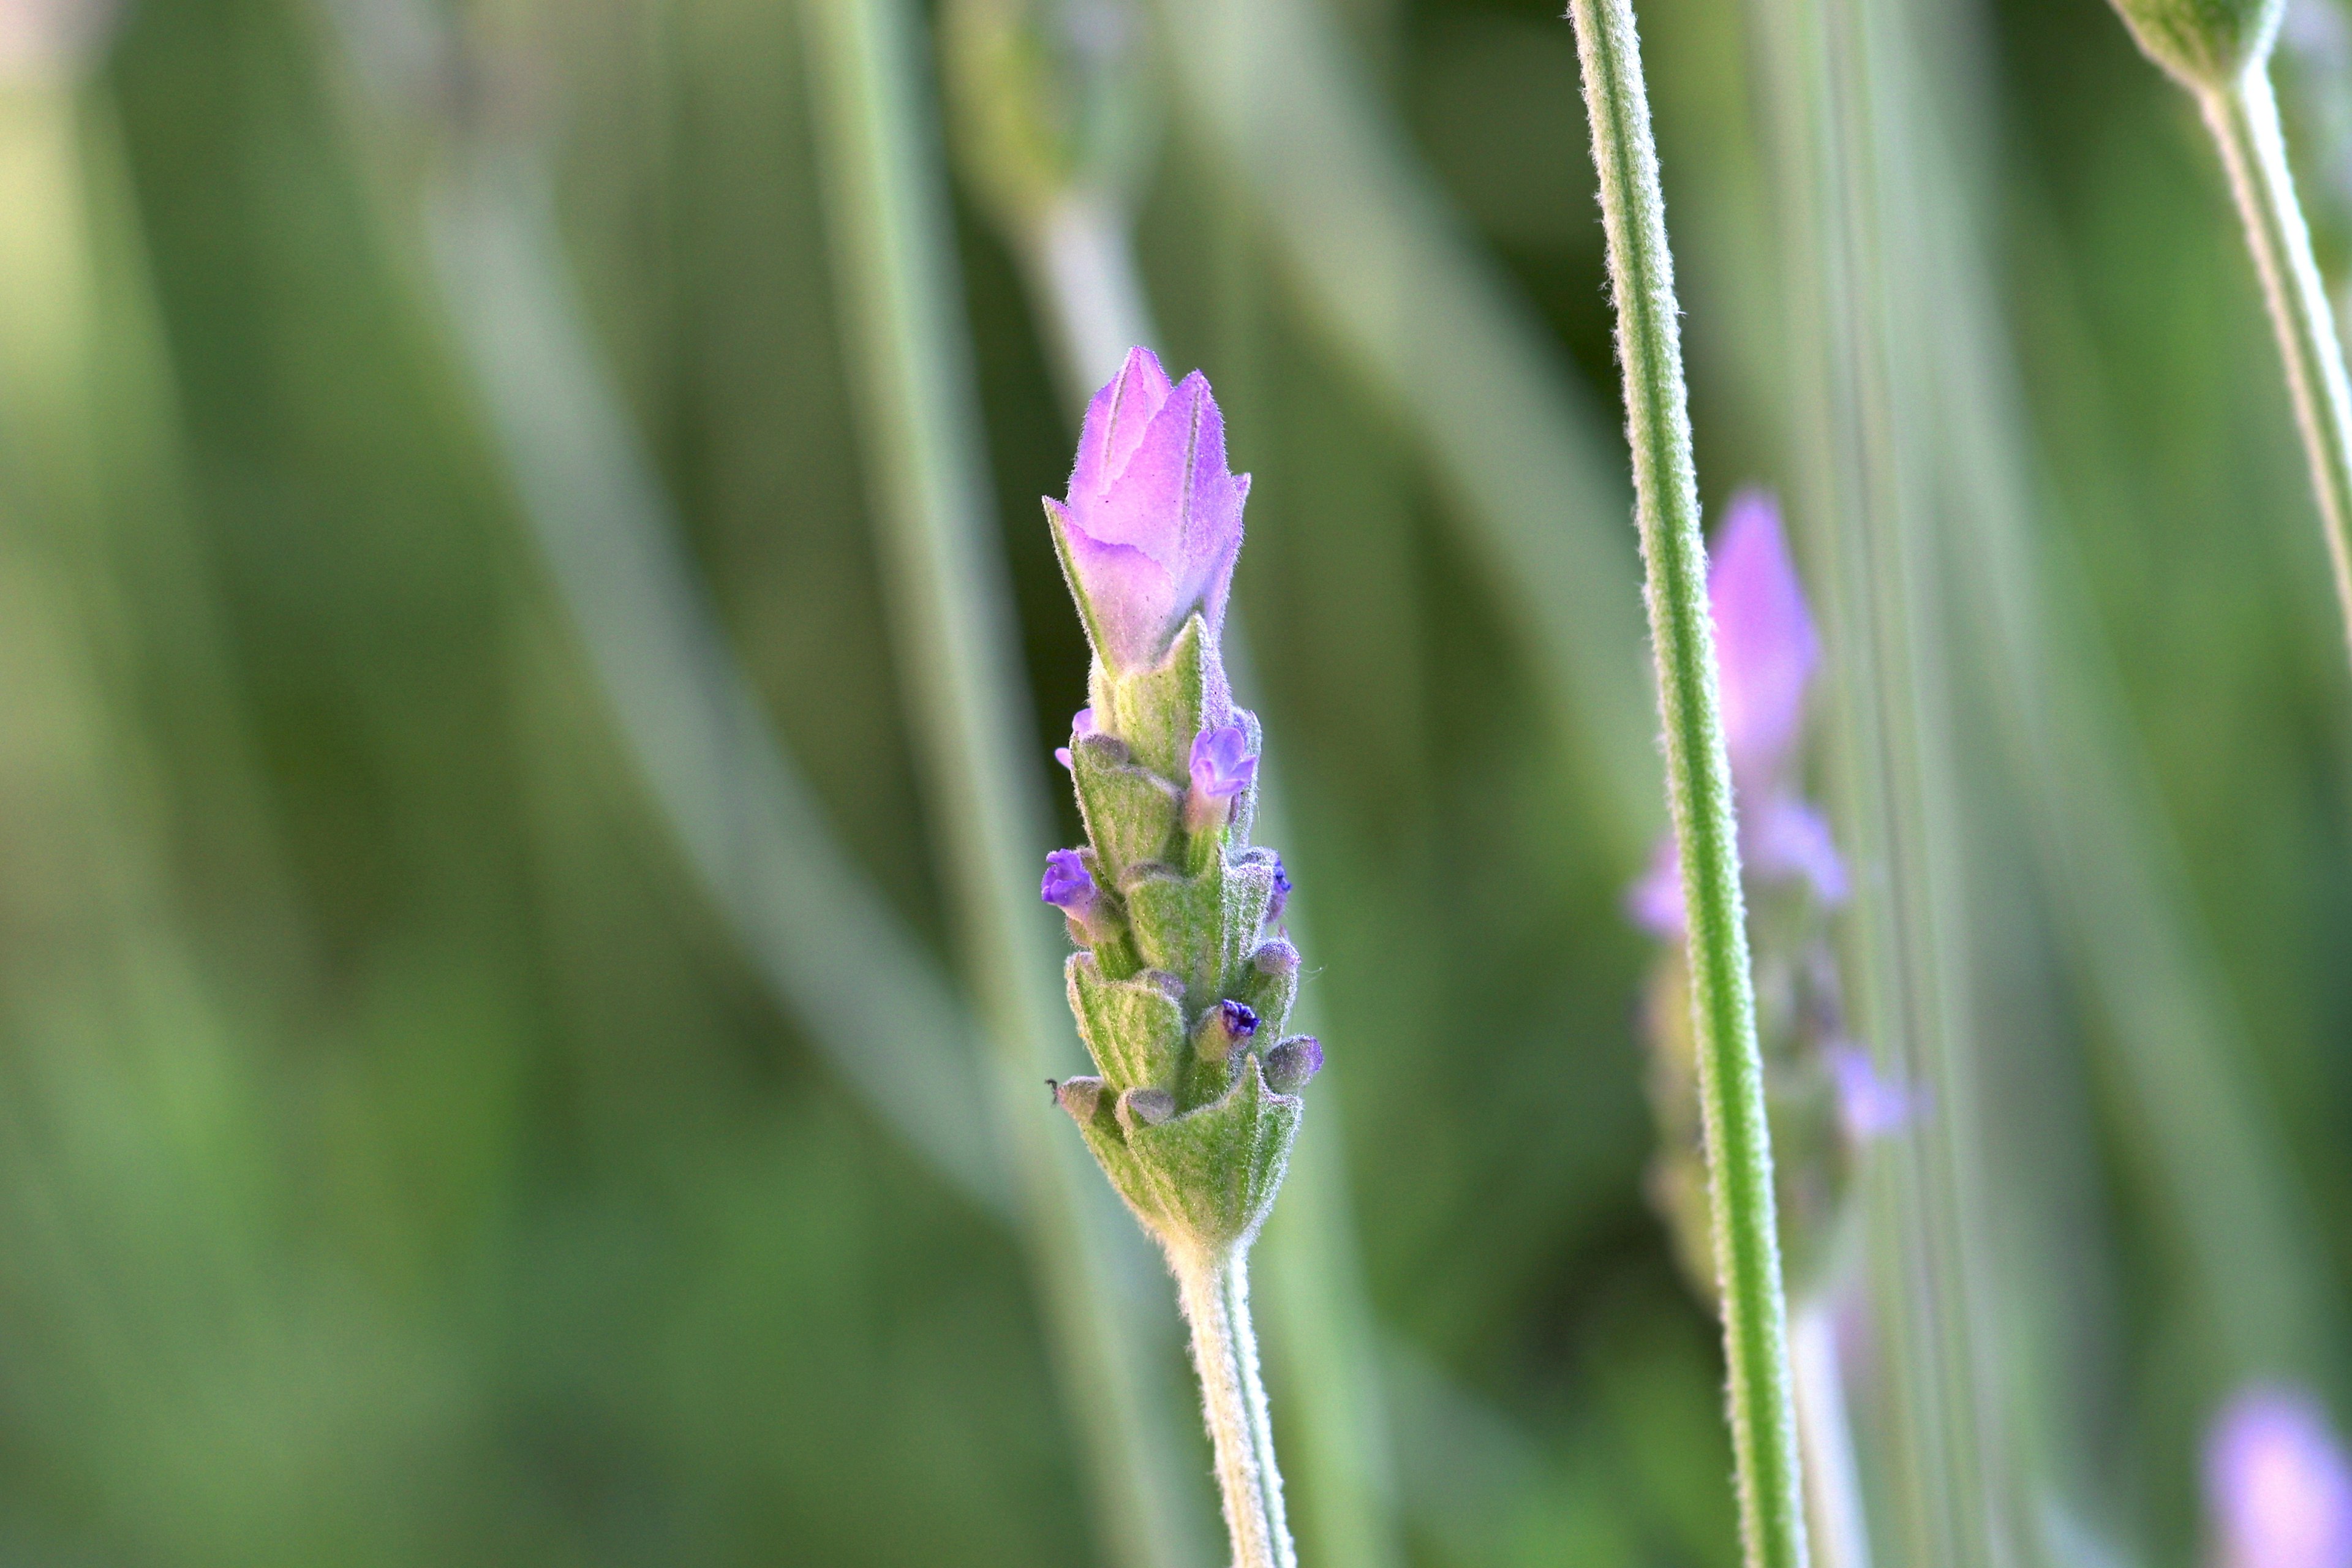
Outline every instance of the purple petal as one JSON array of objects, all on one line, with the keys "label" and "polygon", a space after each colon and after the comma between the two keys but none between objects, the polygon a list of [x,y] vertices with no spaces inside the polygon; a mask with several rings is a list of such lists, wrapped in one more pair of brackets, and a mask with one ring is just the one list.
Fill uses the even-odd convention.
[{"label": "purple petal", "polygon": [[1806,879],[1824,905],[1832,909],[1843,903],[1848,893],[1846,872],[1825,819],[1809,804],[1792,795],[1769,796],[1741,816],[1741,848],[1747,874],[1767,880]]},{"label": "purple petal", "polygon": [[1058,849],[1049,853],[1041,889],[1042,901],[1078,916],[1092,906],[1098,894],[1089,871],[1078,850]]},{"label": "purple petal", "polygon": [[1910,1125],[1926,1109],[1925,1094],[1902,1082],[1881,1075],[1865,1049],[1850,1042],[1830,1045],[1825,1053],[1835,1087],[1840,1116],[1849,1136],[1857,1142],[1870,1142],[1893,1136]]},{"label": "purple petal", "polygon": [[1794,749],[1801,725],[1806,688],[1819,658],[1818,642],[1774,501],[1765,492],[1750,490],[1735,497],[1715,541],[1709,572],[1709,594],[1721,672],[1724,723],[1735,776],[1753,788],[1780,772]]},{"label": "purple petal", "polygon": [[2323,1408],[2306,1391],[2285,1385],[2257,1385],[2242,1390],[2216,1420],[2205,1449],[2205,1487],[2221,1548],[2221,1568],[2352,1568],[2352,1468]]},{"label": "purple petal", "polygon": [[1659,838],[1644,874],[1632,886],[1627,897],[1627,910],[1637,925],[1661,940],[1680,940],[1685,933],[1685,921],[1678,847],[1671,832]]},{"label": "purple petal", "polygon": [[1197,733],[1191,748],[1189,766],[1191,789],[1196,795],[1213,800],[1228,800],[1243,792],[1254,778],[1257,758],[1247,751],[1247,735],[1239,725],[1224,725]]},{"label": "purple petal", "polygon": [[1120,474],[1150,423],[1170,395],[1171,383],[1157,355],[1147,347],[1132,347],[1118,374],[1089,400],[1068,493],[1075,506],[1080,497],[1097,497]]}]

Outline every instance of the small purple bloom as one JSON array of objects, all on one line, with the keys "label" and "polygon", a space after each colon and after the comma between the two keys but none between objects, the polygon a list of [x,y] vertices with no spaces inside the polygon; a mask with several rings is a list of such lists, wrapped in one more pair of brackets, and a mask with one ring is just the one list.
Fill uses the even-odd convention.
[{"label": "small purple bloom", "polygon": [[1131,350],[1120,373],[1089,403],[1066,501],[1044,501],[1063,549],[1065,564],[1099,657],[1115,674],[1155,666],[1191,615],[1202,613],[1213,638],[1220,630],[1243,531],[1242,517],[1249,479],[1227,469],[1221,416],[1205,378],[1196,370],[1173,388],[1155,354],[1141,347]]},{"label": "small purple bloom", "polygon": [[2206,1444],[2204,1471],[2206,1496],[2220,1545],[2219,1568],[2352,1568],[2352,1467],[2321,1405],[2306,1392],[2291,1386],[2257,1384],[2240,1391],[2215,1422]]},{"label": "small purple bloom", "polygon": [[1236,1040],[1248,1038],[1255,1033],[1259,1026],[1258,1016],[1249,1006],[1237,1001],[1224,1000],[1217,1005],[1218,1026],[1229,1037]]},{"label": "small purple bloom", "polygon": [[1903,1082],[1880,1074],[1866,1050],[1848,1041],[1831,1045],[1824,1053],[1834,1082],[1840,1117],[1850,1139],[1864,1143],[1896,1135],[1926,1110],[1926,1095]]},{"label": "small purple bloom", "polygon": [[[1072,732],[1074,742],[1096,731],[1093,709],[1089,706],[1078,710],[1073,717]],[[1072,747],[1066,745],[1056,749],[1054,754],[1058,763],[1066,769],[1073,769]]]},{"label": "small purple bloom", "polygon": [[1280,921],[1293,886],[1278,853],[1275,858],[1273,889],[1265,918],[1264,924],[1272,925]]},{"label": "small purple bloom", "polygon": [[[1746,874],[1763,882],[1807,881],[1822,905],[1834,908],[1848,896],[1847,876],[1824,818],[1797,794],[1790,773],[1801,735],[1807,687],[1819,660],[1819,645],[1774,501],[1764,492],[1749,490],[1733,500],[1709,557],[1709,598],[1720,668],[1723,718],[1739,824],[1739,845]],[[1628,895],[1628,910],[1638,924],[1663,939],[1680,939],[1685,928],[1678,848],[1670,834],[1660,841],[1648,868]]]},{"label": "small purple bloom", "polygon": [[1079,851],[1067,849],[1050,851],[1041,888],[1042,901],[1059,909],[1074,921],[1083,925],[1094,916],[1102,897]]},{"label": "small purple bloom", "polygon": [[1202,731],[1193,740],[1189,759],[1190,788],[1185,805],[1187,829],[1196,833],[1222,826],[1232,801],[1253,782],[1258,758],[1247,751],[1247,735],[1239,725],[1225,725]]}]

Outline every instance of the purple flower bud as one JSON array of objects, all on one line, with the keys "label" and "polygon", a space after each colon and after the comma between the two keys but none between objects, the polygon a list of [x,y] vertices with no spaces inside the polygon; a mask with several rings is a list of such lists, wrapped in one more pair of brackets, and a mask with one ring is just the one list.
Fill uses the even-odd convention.
[{"label": "purple flower bud", "polygon": [[1156,665],[1192,614],[1202,614],[1213,638],[1220,630],[1240,540],[1248,479],[1227,470],[1221,418],[1206,380],[1196,371],[1173,388],[1155,354],[1139,346],[1088,405],[1066,500],[1044,502],[1060,541],[1065,566],[1098,656],[1116,675]]},{"label": "purple flower bud", "polygon": [[1210,1008],[1202,1017],[1194,1036],[1195,1049],[1203,1059],[1221,1062],[1228,1058],[1234,1046],[1254,1037],[1260,1026],[1259,1016],[1251,1007],[1238,1001],[1225,1000]]},{"label": "purple flower bud", "polygon": [[1084,945],[1094,945],[1118,933],[1118,919],[1096,883],[1081,851],[1063,849],[1050,852],[1041,888],[1041,900],[1065,912],[1073,940]]},{"label": "purple flower bud", "polygon": [[1278,1094],[1293,1094],[1318,1072],[1324,1064],[1324,1054],[1318,1041],[1312,1036],[1297,1036],[1286,1040],[1266,1054],[1263,1063],[1267,1086]]},{"label": "purple flower bud", "polygon": [[1247,736],[1240,725],[1226,725],[1202,731],[1194,737],[1190,754],[1190,789],[1185,805],[1186,827],[1194,834],[1223,826],[1232,800],[1248,787],[1254,778],[1258,758],[1247,752]]},{"label": "purple flower bud", "polygon": [[2301,1388],[2256,1384],[2240,1391],[2214,1424],[2205,1448],[2205,1489],[2218,1542],[2220,1568],[2352,1568],[2352,1466],[2319,1404]]},{"label": "purple flower bud", "polygon": [[1275,858],[1273,889],[1265,918],[1264,923],[1270,926],[1279,921],[1286,906],[1286,900],[1294,886],[1277,853]]},{"label": "purple flower bud", "polygon": [[1895,1136],[1925,1111],[1927,1099],[1922,1090],[1880,1074],[1867,1051],[1848,1041],[1828,1046],[1825,1054],[1835,1088],[1840,1118],[1849,1137],[1859,1143]]},{"label": "purple flower bud", "polygon": [[1806,689],[1818,661],[1820,647],[1773,500],[1765,492],[1749,490],[1734,498],[1714,543],[1709,569],[1709,596],[1721,673],[1723,720],[1736,784],[1758,794],[1784,769],[1800,735]]},{"label": "purple flower bud", "polygon": [[[1072,725],[1073,742],[1096,731],[1092,706],[1078,709],[1073,719]],[[1055,748],[1054,754],[1058,763],[1066,769],[1074,768],[1071,746]]]}]

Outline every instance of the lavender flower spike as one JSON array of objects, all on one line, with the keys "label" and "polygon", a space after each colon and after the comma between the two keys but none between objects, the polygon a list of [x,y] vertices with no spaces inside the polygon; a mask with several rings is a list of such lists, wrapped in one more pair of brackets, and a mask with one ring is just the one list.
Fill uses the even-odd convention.
[{"label": "lavender flower spike", "polygon": [[2239,1392],[2217,1420],[2207,1442],[2204,1468],[2207,1497],[2218,1544],[2217,1568],[2352,1568],[2352,1465],[2319,1403],[2299,1388],[2256,1384]]},{"label": "lavender flower spike", "polygon": [[1201,731],[1192,742],[1189,762],[1189,788],[1185,806],[1185,825],[1188,831],[1197,834],[1222,828],[1233,802],[1254,780],[1257,760],[1248,750],[1248,737],[1239,725],[1227,725]]},{"label": "lavender flower spike", "polygon": [[1139,347],[1132,349],[1119,374],[1089,403],[1066,501],[1045,500],[1063,563],[1097,657],[1113,675],[1132,674],[1156,665],[1192,615],[1202,614],[1213,640],[1220,630],[1243,531],[1242,515],[1250,479],[1227,470],[1221,416],[1204,377],[1195,371],[1173,388],[1155,354]]},{"label": "lavender flower spike", "polygon": [[1236,1568],[1296,1568],[1248,1310],[1246,1256],[1275,1200],[1305,1107],[1299,1092],[1323,1062],[1319,1043],[1281,1032],[1297,996],[1298,955],[1287,942],[1265,936],[1289,888],[1276,855],[1250,843],[1260,740],[1257,719],[1234,704],[1217,647],[1242,529],[1247,479],[1227,471],[1219,411],[1197,372],[1174,387],[1150,352],[1138,348],[1089,406],[1066,500],[1045,502],[1065,572],[1093,647],[1089,697],[1059,758],[1069,767],[1088,847],[1055,854],[1044,896],[1066,910],[1077,945],[1064,970],[1071,1006],[1099,1077],[1066,1080],[1055,1094],[1114,1187],[1166,1252],[1190,1325]]}]

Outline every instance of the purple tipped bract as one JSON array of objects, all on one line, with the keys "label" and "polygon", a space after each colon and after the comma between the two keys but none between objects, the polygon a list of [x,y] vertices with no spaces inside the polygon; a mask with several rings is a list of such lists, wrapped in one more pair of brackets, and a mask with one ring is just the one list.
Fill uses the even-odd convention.
[{"label": "purple tipped bract", "polygon": [[2219,1568],[2352,1568],[2352,1467],[2323,1408],[2306,1391],[2286,1385],[2254,1385],[2240,1392],[2216,1420],[2205,1447],[2204,1480],[2217,1541]]},{"label": "purple tipped bract", "polygon": [[1059,908],[1075,919],[1084,920],[1092,910],[1100,895],[1079,851],[1059,848],[1049,853],[1041,889],[1041,899],[1047,904]]},{"label": "purple tipped bract", "polygon": [[1213,638],[1220,628],[1243,531],[1242,515],[1249,480],[1227,470],[1221,416],[1204,377],[1197,370],[1173,387],[1155,354],[1139,346],[1088,407],[1066,500],[1045,500],[1060,543],[1065,568],[1099,657],[1114,673],[1144,669],[1157,664],[1191,615],[1201,612]]},{"label": "purple tipped bract", "polygon": [[1801,727],[1806,689],[1819,658],[1819,645],[1775,503],[1764,491],[1748,490],[1734,498],[1715,542],[1708,574],[1709,597],[1720,667],[1723,721],[1735,778],[1752,789],[1780,771],[1793,752]]},{"label": "purple tipped bract", "polygon": [[1235,1039],[1243,1039],[1254,1036],[1259,1026],[1259,1017],[1254,1010],[1238,1001],[1225,1000],[1218,1004],[1219,1026],[1226,1035]]}]

